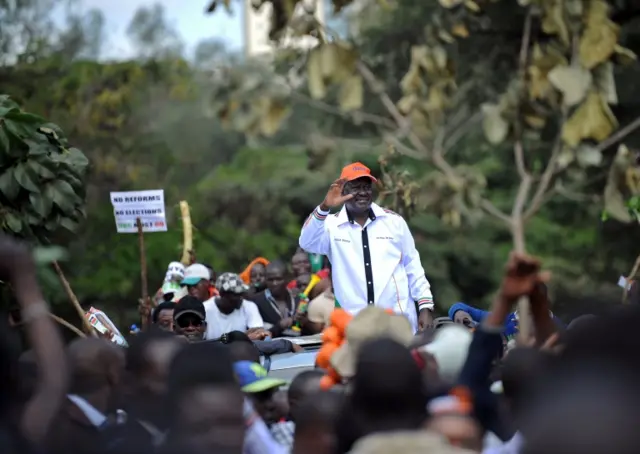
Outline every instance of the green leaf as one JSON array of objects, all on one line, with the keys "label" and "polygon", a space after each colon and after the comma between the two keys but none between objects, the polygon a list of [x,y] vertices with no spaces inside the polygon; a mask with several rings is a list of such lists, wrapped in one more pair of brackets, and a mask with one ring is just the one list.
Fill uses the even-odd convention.
[{"label": "green leaf", "polygon": [[25,140],[25,142],[29,148],[28,153],[31,156],[41,156],[46,155],[52,151],[53,147],[47,142],[39,142],[31,140]]},{"label": "green leaf", "polygon": [[20,186],[13,176],[14,171],[13,168],[8,168],[3,171],[0,175],[0,192],[8,199],[12,201],[18,196],[20,190]]},{"label": "green leaf", "polygon": [[39,132],[47,137],[56,141],[60,141],[60,139],[63,135],[62,131],[59,126],[52,123],[46,123],[41,126],[38,130]]},{"label": "green leaf", "polygon": [[36,226],[40,226],[42,222],[42,219],[38,216],[33,213],[32,210],[26,210],[22,212],[22,217],[26,224]]},{"label": "green leaf", "polygon": [[56,230],[59,226],[60,216],[56,215],[51,218],[45,223],[45,227],[47,230],[52,232]]},{"label": "green leaf", "polygon": [[73,216],[74,218],[75,219],[79,221],[82,220],[86,219],[87,215],[86,214],[86,210],[82,207],[76,207],[76,209]]},{"label": "green leaf", "polygon": [[8,151],[8,156],[16,158],[21,158],[25,155],[28,150],[28,147],[25,142],[23,138],[15,128],[10,127],[8,123],[4,123],[5,128],[5,132],[9,142]]},{"label": "green leaf", "polygon": [[[11,113],[5,116],[5,121],[4,123],[9,131],[18,137],[22,139],[30,137],[36,133],[37,129],[34,125],[38,124],[31,117],[40,118],[29,114],[20,114]],[[41,118],[38,122],[42,122]]]},{"label": "green leaf", "polygon": [[84,193],[84,186],[81,180],[76,175],[69,171],[59,173],[58,178],[65,181],[70,184],[76,193],[77,194]]},{"label": "green leaf", "polygon": [[55,261],[59,261],[66,260],[68,256],[68,253],[65,248],[58,246],[49,246],[47,247],[37,247],[33,250],[33,254],[34,262],[38,265],[43,265],[52,263]]},{"label": "green leaf", "polygon": [[71,185],[65,181],[60,180],[56,180],[47,185],[45,192],[45,196],[50,198],[56,206],[57,205],[64,213],[72,213],[78,200],[78,198]]},{"label": "green leaf", "polygon": [[606,210],[603,210],[601,213],[601,220],[602,222],[606,222],[609,218],[608,214]]},{"label": "green leaf", "polygon": [[30,125],[40,124],[44,123],[44,119],[37,115],[29,113],[23,112],[17,112],[13,111],[5,115],[5,119],[25,124],[32,124]]},{"label": "green leaf", "polygon": [[25,189],[30,192],[34,192],[39,193],[40,191],[39,184],[39,180],[38,176],[28,164],[24,162],[20,162],[15,166],[13,174],[17,182]]},{"label": "green leaf", "polygon": [[0,125],[0,154],[5,155],[11,154],[10,153],[10,146],[11,148],[10,140],[7,134],[3,125]]},{"label": "green leaf", "polygon": [[53,200],[45,194],[29,193],[29,200],[34,211],[43,219],[47,217],[51,212],[53,204]]},{"label": "green leaf", "polygon": [[4,219],[6,227],[15,233],[19,233],[22,229],[22,222],[18,216],[11,212],[7,212]]},{"label": "green leaf", "polygon": [[70,231],[71,232],[75,232],[78,230],[79,224],[73,221],[72,219],[68,218],[62,218],[60,221],[60,226]]},{"label": "green leaf", "polygon": [[74,167],[80,170],[84,170],[88,166],[89,162],[88,158],[84,155],[82,151],[76,148],[69,148],[68,152],[64,153],[67,157],[66,161]]},{"label": "green leaf", "polygon": [[4,106],[0,106],[0,117],[6,117],[8,113],[9,114],[12,113],[19,112],[19,108],[15,105],[9,105],[11,104]]},{"label": "green leaf", "polygon": [[27,162],[28,166],[32,169],[34,173],[35,173],[41,177],[47,179],[51,179],[55,178],[55,174],[48,168],[42,164],[38,160],[32,159]]}]

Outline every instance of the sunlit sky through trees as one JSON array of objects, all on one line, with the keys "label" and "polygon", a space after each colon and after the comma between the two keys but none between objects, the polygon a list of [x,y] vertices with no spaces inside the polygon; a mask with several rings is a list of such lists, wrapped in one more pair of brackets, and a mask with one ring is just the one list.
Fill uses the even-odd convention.
[{"label": "sunlit sky through trees", "polygon": [[[207,15],[203,12],[207,2],[204,0],[193,2],[181,0],[111,0],[107,2],[103,0],[81,0],[81,5],[84,10],[95,8],[102,10],[106,20],[106,30],[108,41],[102,51],[102,58],[126,58],[132,56],[133,48],[126,35],[126,29],[135,12],[138,8],[158,3],[164,6],[166,16],[172,25],[180,35],[186,46],[186,52],[191,53],[198,42],[204,39],[214,38],[223,41],[227,46],[229,50],[238,50],[243,46],[242,31],[242,16],[239,2],[232,16],[222,11]],[[64,14],[57,10],[56,15],[63,21]]]}]

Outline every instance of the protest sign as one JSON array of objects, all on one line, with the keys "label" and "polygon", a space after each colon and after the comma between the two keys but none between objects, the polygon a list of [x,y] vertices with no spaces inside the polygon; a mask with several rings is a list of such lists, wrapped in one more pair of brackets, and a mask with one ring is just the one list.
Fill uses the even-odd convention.
[{"label": "protest sign", "polygon": [[164,190],[148,190],[146,191],[111,192],[111,200],[114,210],[114,214],[118,233],[138,233],[137,219],[140,219],[143,232],[154,232],[167,231],[164,198]]}]

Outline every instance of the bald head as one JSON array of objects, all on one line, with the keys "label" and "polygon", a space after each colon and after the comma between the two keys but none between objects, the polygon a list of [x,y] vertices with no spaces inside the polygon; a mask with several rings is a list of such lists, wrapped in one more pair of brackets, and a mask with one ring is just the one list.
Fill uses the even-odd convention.
[{"label": "bald head", "polygon": [[106,387],[115,386],[119,380],[124,366],[124,352],[122,348],[104,339],[90,337],[75,340],[67,346],[67,356],[72,378],[71,383],[71,392],[76,394],[91,393]]}]

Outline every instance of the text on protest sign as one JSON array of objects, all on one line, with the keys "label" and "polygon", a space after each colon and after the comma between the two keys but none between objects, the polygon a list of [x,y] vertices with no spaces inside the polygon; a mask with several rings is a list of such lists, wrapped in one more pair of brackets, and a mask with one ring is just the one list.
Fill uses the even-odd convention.
[{"label": "text on protest sign", "polygon": [[148,190],[146,191],[110,192],[111,200],[114,210],[114,215],[118,233],[135,233],[138,231],[137,226],[137,219],[139,218],[141,222],[143,232],[152,232],[167,231],[166,219],[164,201],[164,190]]}]

